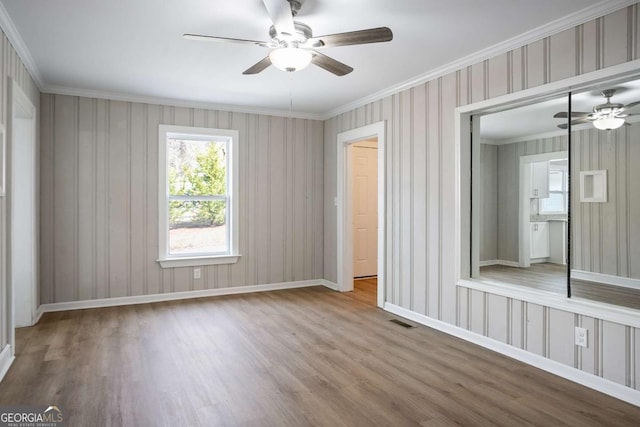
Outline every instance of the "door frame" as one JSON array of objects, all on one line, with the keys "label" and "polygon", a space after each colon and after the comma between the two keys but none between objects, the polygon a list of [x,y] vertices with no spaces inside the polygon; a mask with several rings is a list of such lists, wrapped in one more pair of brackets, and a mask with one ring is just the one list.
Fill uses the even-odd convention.
[{"label": "door frame", "polygon": [[352,179],[351,152],[350,147],[354,143],[373,138],[377,138],[378,149],[377,156],[377,178],[378,198],[377,202],[378,222],[377,283],[377,306],[383,308],[385,300],[385,226],[386,210],[385,187],[385,131],[386,127],[385,120],[337,134],[337,195],[336,199],[337,213],[337,289],[342,292],[353,291],[353,232],[351,222],[353,208],[352,203]]},{"label": "door frame", "polygon": [[[6,178],[7,187],[6,198],[6,227],[7,233],[6,248],[6,272],[8,341],[11,348],[11,354],[15,354],[15,311],[14,300],[15,292],[12,281],[12,246],[14,237],[12,227],[12,208],[14,187],[13,176],[13,154],[14,136],[13,131],[16,119],[29,119],[31,123],[31,135],[33,147],[34,200],[33,231],[33,277],[32,290],[31,324],[35,323],[39,297],[37,285],[39,281],[38,256],[38,243],[39,239],[38,226],[38,218],[39,206],[37,197],[39,184],[38,179],[37,114],[37,109],[18,84],[13,78],[9,78],[8,84],[7,147],[6,157],[7,161]],[[21,118],[19,114],[26,116]]]}]

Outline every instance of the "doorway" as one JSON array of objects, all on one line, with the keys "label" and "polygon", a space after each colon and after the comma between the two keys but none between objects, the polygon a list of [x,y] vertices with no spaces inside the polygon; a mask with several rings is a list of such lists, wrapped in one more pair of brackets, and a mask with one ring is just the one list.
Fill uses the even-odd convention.
[{"label": "doorway", "polygon": [[34,105],[13,79],[9,83],[10,91],[7,148],[7,204],[8,251],[7,256],[7,280],[10,296],[8,300],[14,302],[10,306],[10,342],[14,348],[14,327],[32,326],[35,322],[38,297],[37,286],[37,220],[38,216],[37,205],[37,193],[36,110]]},{"label": "doorway", "polygon": [[[384,193],[385,185],[385,122],[380,122],[338,134],[337,167],[337,179],[338,183],[336,203],[337,209],[337,272],[338,290],[342,292],[349,292],[354,290],[354,276],[373,271],[376,276],[376,305],[382,308],[385,300],[384,289],[385,278],[384,261],[385,246],[384,242],[385,234],[385,215],[386,209]],[[376,237],[368,237],[376,243],[375,255],[369,250],[365,252],[361,247],[355,245],[362,245],[354,237],[354,177],[354,153],[354,148],[371,145],[373,140],[377,146],[375,152],[367,155],[375,162],[376,170],[375,185],[370,190],[375,192],[375,213],[374,220]],[[366,222],[367,234],[371,233],[374,226],[371,221],[371,213]],[[355,186],[363,184],[357,182]],[[371,266],[372,261],[375,267]]]},{"label": "doorway", "polygon": [[377,139],[373,138],[365,141],[356,142],[350,145],[351,155],[352,209],[353,256],[354,292],[358,294],[358,298],[371,305],[376,305],[377,283],[377,151]]}]

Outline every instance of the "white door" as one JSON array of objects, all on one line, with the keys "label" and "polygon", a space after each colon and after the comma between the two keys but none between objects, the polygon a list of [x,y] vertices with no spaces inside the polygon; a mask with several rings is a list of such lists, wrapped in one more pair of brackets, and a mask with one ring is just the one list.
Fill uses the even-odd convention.
[{"label": "white door", "polygon": [[354,262],[354,277],[377,276],[377,270],[377,166],[377,149],[374,144],[369,143],[362,146],[355,145],[352,149],[353,193],[353,232],[354,244],[353,248]]}]

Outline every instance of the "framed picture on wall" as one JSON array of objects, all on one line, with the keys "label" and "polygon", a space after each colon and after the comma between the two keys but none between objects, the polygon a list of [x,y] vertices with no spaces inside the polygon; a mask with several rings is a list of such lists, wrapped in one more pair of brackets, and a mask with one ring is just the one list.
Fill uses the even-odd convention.
[{"label": "framed picture on wall", "polygon": [[5,138],[6,140],[6,134],[4,126],[0,126],[0,197],[4,197],[6,190],[6,143]]}]

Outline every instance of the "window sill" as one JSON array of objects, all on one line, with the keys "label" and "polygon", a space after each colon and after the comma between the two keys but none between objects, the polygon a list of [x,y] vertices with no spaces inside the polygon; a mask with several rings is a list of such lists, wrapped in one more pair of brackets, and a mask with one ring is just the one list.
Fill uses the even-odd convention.
[{"label": "window sill", "polygon": [[242,255],[237,254],[235,255],[205,256],[193,257],[187,257],[165,258],[157,260],[162,268],[186,267],[195,266],[200,266],[224,264],[235,264]]},{"label": "window sill", "polygon": [[542,290],[526,288],[513,284],[506,284],[476,279],[461,279],[456,284],[461,287],[501,296],[577,314],[613,322],[638,328],[640,324],[639,312],[630,308],[622,307],[602,302],[588,300],[575,297],[571,298],[558,294]]}]

